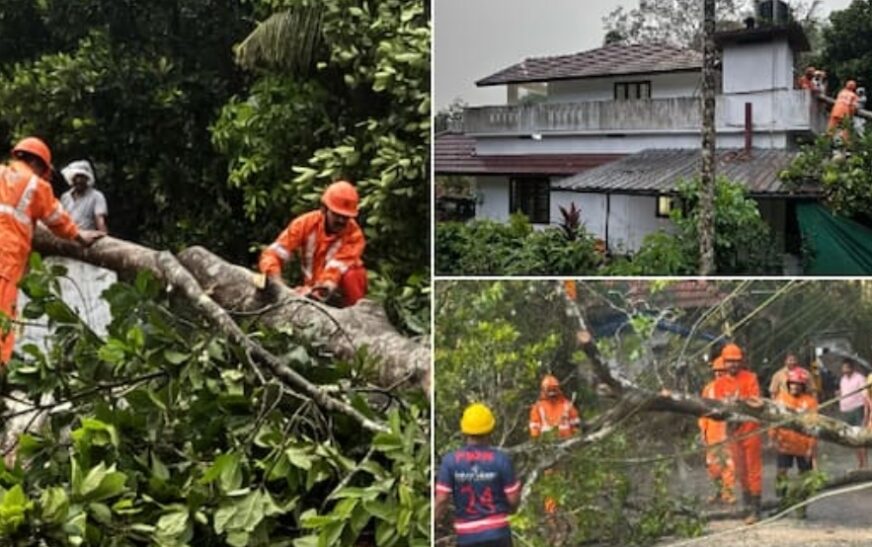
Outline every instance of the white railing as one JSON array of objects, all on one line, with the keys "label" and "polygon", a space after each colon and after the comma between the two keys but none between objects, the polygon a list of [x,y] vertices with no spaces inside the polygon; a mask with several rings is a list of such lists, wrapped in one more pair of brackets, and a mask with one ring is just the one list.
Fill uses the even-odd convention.
[{"label": "white railing", "polygon": [[[464,132],[470,135],[517,135],[524,136],[549,133],[571,134],[576,133],[699,132],[701,125],[701,99],[697,97],[679,97],[649,100],[542,103],[523,105],[472,107],[465,110],[463,118]],[[822,111],[807,91],[799,90],[779,90],[747,94],[719,95],[716,99],[716,124],[718,130],[743,130],[745,123],[745,103],[752,103],[753,131],[820,131],[824,122]]]}]

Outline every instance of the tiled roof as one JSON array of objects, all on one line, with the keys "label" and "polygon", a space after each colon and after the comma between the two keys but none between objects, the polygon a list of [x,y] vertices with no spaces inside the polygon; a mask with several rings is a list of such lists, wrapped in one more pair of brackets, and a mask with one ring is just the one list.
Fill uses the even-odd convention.
[{"label": "tiled roof", "polygon": [[721,301],[726,295],[718,288],[717,283],[712,283],[705,280],[675,280],[669,282],[659,290],[651,293],[651,281],[632,280],[626,297],[630,301],[643,301],[659,307],[670,307],[683,309],[694,308],[705,308],[713,306]]},{"label": "tiled roof", "polygon": [[515,174],[560,175],[571,175],[621,159],[624,154],[557,154],[495,155],[485,156],[477,155],[475,151],[475,139],[464,135],[455,133],[444,133],[436,137],[434,158],[436,174],[463,174],[467,175],[482,174],[507,175]]},{"label": "tiled roof", "polygon": [[[667,193],[675,191],[677,181],[692,178],[698,174],[701,166],[701,152],[697,149],[649,149],[597,168],[582,172],[570,177],[552,182],[552,188],[557,189],[583,191],[603,191],[621,193]],[[717,152],[716,174],[725,176],[731,180],[743,182],[751,195],[786,194],[791,192],[778,178],[779,172],[788,167],[798,152],[776,149],[751,149],[750,155],[740,150],[721,150]],[[816,188],[803,188],[801,193],[810,197],[818,195],[820,190]]]},{"label": "tiled roof", "polygon": [[568,55],[533,58],[527,59],[476,82],[479,87],[512,83],[537,82],[555,80],[680,71],[701,70],[703,56],[698,52],[664,44],[611,44],[600,48]]}]

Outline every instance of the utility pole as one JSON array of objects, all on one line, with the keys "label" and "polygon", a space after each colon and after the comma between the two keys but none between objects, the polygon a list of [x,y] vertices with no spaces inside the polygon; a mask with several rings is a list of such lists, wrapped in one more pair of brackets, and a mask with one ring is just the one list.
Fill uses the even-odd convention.
[{"label": "utility pole", "polygon": [[714,243],[715,235],[714,203],[715,193],[715,139],[716,135],[715,124],[715,44],[714,40],[715,28],[715,0],[704,0],[703,43],[703,75],[702,96],[703,100],[702,123],[702,157],[701,182],[699,201],[699,222],[698,226],[700,258],[700,276],[714,275],[715,271]]}]

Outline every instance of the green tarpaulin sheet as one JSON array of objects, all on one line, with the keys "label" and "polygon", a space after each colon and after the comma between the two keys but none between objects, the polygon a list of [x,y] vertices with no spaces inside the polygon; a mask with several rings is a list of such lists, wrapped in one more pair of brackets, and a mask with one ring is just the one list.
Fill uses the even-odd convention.
[{"label": "green tarpaulin sheet", "polygon": [[811,256],[806,257],[805,275],[872,275],[872,229],[844,217],[836,216],[823,206],[816,203],[802,203],[797,205],[797,217],[804,245],[812,251]]}]

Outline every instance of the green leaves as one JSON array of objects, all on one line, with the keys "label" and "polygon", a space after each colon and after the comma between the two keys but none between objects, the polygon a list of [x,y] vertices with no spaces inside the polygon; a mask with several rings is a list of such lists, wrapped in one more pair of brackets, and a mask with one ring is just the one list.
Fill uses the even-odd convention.
[{"label": "green leaves", "polygon": [[75,470],[72,488],[73,497],[78,501],[104,501],[118,496],[126,492],[125,484],[127,480],[127,474],[115,470],[115,464],[108,467],[102,462],[91,469],[77,482]]},{"label": "green leaves", "polygon": [[0,537],[8,537],[13,534],[25,523],[25,514],[33,508],[33,502],[29,501],[22,488],[21,485],[16,485],[9,490],[4,490],[0,491]]},{"label": "green leaves", "polygon": [[214,514],[214,528],[216,533],[221,534],[227,533],[226,537],[228,544],[238,547],[248,546],[249,537],[266,517],[283,514],[284,510],[276,505],[269,493],[262,490],[256,490],[225,500]]}]

